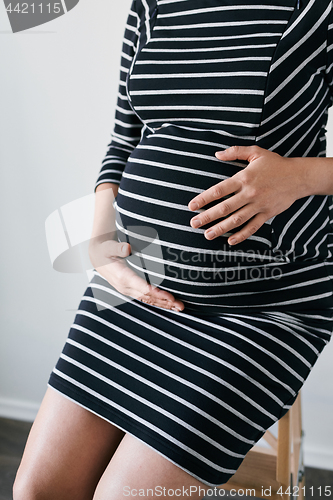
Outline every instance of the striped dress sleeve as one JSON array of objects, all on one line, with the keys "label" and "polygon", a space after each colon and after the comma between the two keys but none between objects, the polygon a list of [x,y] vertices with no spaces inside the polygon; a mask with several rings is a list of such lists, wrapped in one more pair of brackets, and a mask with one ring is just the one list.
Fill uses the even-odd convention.
[{"label": "striped dress sleeve", "polygon": [[120,183],[121,177],[128,158],[138,143],[141,137],[141,133],[142,123],[132,109],[129,103],[126,90],[126,79],[132,65],[133,60],[137,50],[138,36],[139,18],[136,11],[136,0],[134,0],[131,7],[126,26],[123,42],[121,61],[119,90],[114,123],[114,129],[111,135],[111,140],[107,147],[106,154],[102,162],[102,165],[95,186],[94,191],[99,184],[108,182],[118,184]]},{"label": "striped dress sleeve", "polygon": [[330,88],[332,97],[333,97],[333,5],[331,8],[331,12],[329,20],[328,28],[327,47],[327,60],[326,69],[327,81]]}]

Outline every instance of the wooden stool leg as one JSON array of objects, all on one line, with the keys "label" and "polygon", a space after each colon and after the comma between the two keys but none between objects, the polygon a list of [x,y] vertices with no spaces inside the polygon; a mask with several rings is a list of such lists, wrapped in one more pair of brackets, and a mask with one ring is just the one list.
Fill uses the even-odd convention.
[{"label": "wooden stool leg", "polygon": [[299,494],[298,499],[300,500],[304,500],[305,498],[305,493],[304,495],[305,487],[305,477],[303,474],[301,482],[299,484]]},{"label": "wooden stool leg", "polygon": [[[256,490],[256,496],[268,500],[304,500],[304,479],[299,475],[300,465],[302,466],[302,430],[301,407],[301,400],[299,395],[291,409],[278,421],[278,439],[268,430],[264,436],[270,446],[269,450],[259,446],[255,446],[249,452],[240,467],[235,474],[225,485],[221,485],[222,489],[230,490],[231,488],[238,489],[249,489]],[[271,491],[270,498],[265,491]]]},{"label": "wooden stool leg", "polygon": [[277,461],[277,470],[276,477],[277,481],[281,484],[285,491],[290,486],[291,468],[291,414],[290,410],[279,420],[278,427],[278,438]]},{"label": "wooden stool leg", "polygon": [[292,440],[293,454],[292,472],[293,478],[293,485],[299,487],[299,494],[298,499],[301,500],[304,496],[304,490],[302,490],[305,482],[304,477],[302,447],[303,433],[302,428],[301,405],[301,395],[300,392],[294,404],[291,409]]}]

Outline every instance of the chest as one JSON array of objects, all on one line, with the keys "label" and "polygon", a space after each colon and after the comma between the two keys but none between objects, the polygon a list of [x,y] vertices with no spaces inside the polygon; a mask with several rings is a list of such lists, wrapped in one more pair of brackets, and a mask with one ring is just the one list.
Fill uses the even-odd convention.
[{"label": "chest", "polygon": [[[228,128],[230,133],[254,133],[266,116],[273,113],[272,107],[283,106],[291,94],[296,93],[311,79],[316,88],[323,87],[325,75],[328,12],[331,7],[329,0],[265,0],[261,1],[199,0],[149,0],[149,10],[138,2],[139,30],[142,34],[128,82],[128,90],[132,105],[143,121],[157,127],[167,121],[180,123],[198,121],[212,128],[223,126]],[[314,89],[311,85],[308,92],[304,91],[302,98],[306,102]],[[277,92],[281,95],[271,103],[270,96]]]}]

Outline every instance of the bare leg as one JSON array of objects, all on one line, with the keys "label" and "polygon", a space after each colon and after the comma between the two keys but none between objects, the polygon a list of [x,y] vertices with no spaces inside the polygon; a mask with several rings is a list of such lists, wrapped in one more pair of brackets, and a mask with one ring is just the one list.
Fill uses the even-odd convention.
[{"label": "bare leg", "polygon": [[[198,500],[203,498],[209,487],[192,477],[187,473],[137,439],[130,435],[126,434],[105,471],[97,487],[93,500],[124,500],[128,498],[138,497],[171,499],[180,498],[191,498],[191,500]],[[155,494],[154,488],[162,488],[161,494]],[[183,488],[187,489],[187,493],[183,492]],[[144,496],[142,491],[140,496],[140,489],[144,490]]]},{"label": "bare leg", "polygon": [[123,431],[73,402],[51,388],[48,388],[37,416],[29,435],[21,463],[16,478],[14,486],[14,500],[92,500],[96,486],[119,443],[124,435]]}]

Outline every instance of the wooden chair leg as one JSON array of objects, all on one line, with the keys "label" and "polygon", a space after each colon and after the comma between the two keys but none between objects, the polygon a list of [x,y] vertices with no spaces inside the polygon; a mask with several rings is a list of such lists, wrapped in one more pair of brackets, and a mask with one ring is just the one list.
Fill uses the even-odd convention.
[{"label": "wooden chair leg", "polygon": [[289,411],[279,420],[278,427],[278,438],[277,461],[277,466],[276,479],[282,486],[286,490],[290,486],[291,466],[291,412]]},{"label": "wooden chair leg", "polygon": [[303,474],[301,481],[299,484],[298,500],[304,500],[305,498],[304,492],[305,490],[305,475]]},{"label": "wooden chair leg", "polygon": [[301,449],[302,433],[301,408],[301,398],[300,393],[291,409],[291,418],[292,436],[293,458],[292,471],[294,478],[294,484],[298,483],[297,477],[298,477],[299,462]]},{"label": "wooden chair leg", "polygon": [[304,500],[304,478],[299,475],[300,465],[302,466],[302,430],[301,407],[301,399],[299,395],[291,409],[278,421],[278,439],[268,430],[264,436],[271,448],[265,450],[259,446],[255,446],[249,453],[234,476],[224,485],[220,486],[228,491],[231,487],[237,489],[241,488],[256,489],[256,496],[267,500],[268,496],[263,489],[271,490],[270,500]]}]

